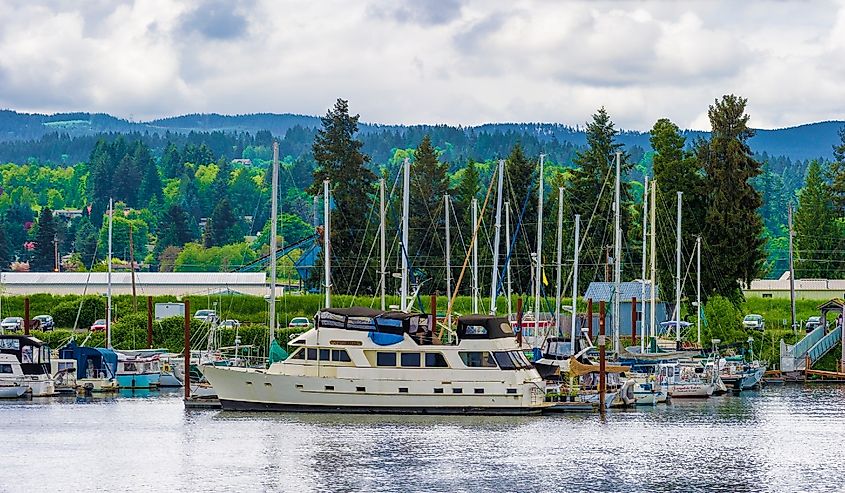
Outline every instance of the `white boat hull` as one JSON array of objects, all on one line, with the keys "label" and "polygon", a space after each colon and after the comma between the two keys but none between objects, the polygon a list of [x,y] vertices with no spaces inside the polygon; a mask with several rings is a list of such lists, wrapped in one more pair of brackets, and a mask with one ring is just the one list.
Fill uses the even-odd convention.
[{"label": "white boat hull", "polygon": [[673,398],[709,398],[713,393],[714,387],[712,384],[696,383],[683,383],[671,385],[669,389],[669,396]]},{"label": "white boat hull", "polygon": [[0,385],[0,399],[12,399],[19,398],[24,395],[28,391],[28,387],[24,385]]},{"label": "white boat hull", "polygon": [[[544,390],[542,385],[485,381],[446,381],[438,375],[434,380],[417,375],[403,380],[384,379],[384,369],[379,374],[383,378],[344,378],[340,375],[330,377],[278,374],[253,369],[204,365],[202,371],[211,384],[225,410],[275,411],[412,413],[449,414],[527,414],[538,413],[551,404],[544,402]],[[455,393],[454,388],[460,388],[462,393]],[[509,393],[507,389],[516,389],[516,393]],[[476,389],[483,389],[483,393],[476,393]],[[430,372],[433,370],[422,370],[418,373]]]}]

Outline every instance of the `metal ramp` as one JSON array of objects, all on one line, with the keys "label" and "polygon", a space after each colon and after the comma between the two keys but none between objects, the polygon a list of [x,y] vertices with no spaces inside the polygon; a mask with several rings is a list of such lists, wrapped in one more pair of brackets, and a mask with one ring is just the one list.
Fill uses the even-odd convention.
[{"label": "metal ramp", "polygon": [[840,343],[842,328],[838,327],[823,337],[807,351],[807,369],[810,368],[832,349]]},{"label": "metal ramp", "polygon": [[782,339],[780,342],[780,371],[785,372],[801,371],[806,370],[807,352],[824,338],[824,328],[818,327],[793,345],[787,345]]}]

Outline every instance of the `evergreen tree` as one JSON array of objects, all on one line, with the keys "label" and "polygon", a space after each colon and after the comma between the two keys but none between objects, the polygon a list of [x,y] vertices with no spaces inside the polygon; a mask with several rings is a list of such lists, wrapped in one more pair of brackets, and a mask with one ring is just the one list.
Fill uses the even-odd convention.
[{"label": "evergreen tree", "polygon": [[[607,279],[612,280],[613,267],[607,268],[607,247],[612,246],[614,239],[614,214],[613,209],[616,153],[621,151],[623,145],[615,141],[618,133],[603,106],[593,116],[592,120],[586,125],[587,150],[577,152],[574,162],[576,167],[572,170],[567,192],[568,197],[572,197],[570,217],[580,213],[582,220],[581,234],[583,239],[580,254],[582,268],[579,278],[579,291],[583,292],[589,281],[606,279],[605,273],[610,273]],[[629,161],[627,153],[621,152],[621,174],[623,180],[620,187],[622,204],[621,213],[622,238],[628,237],[628,231],[631,223],[629,210],[630,200],[629,188],[624,179],[633,166]],[[633,269],[634,262],[623,262],[623,268]]]},{"label": "evergreen tree", "polygon": [[750,185],[750,180],[760,174],[762,165],[753,158],[747,142],[755,133],[748,125],[749,117],[745,112],[747,99],[728,94],[710,106],[708,113],[712,128],[710,141],[698,147],[698,158],[704,168],[707,203],[703,234],[703,255],[710,267],[702,271],[702,290],[709,294],[718,294],[737,302],[742,298],[740,282],[747,284],[759,274],[766,256],[764,250],[763,223],[758,210],[762,203],[760,194]]},{"label": "evergreen tree", "polygon": [[166,178],[179,178],[184,172],[184,162],[177,146],[172,143],[168,143],[161,158],[161,166],[163,173]]},{"label": "evergreen tree", "polygon": [[339,99],[321,120],[322,128],[318,130],[312,149],[317,166],[313,174],[314,180],[308,191],[312,195],[323,194],[323,180],[329,180],[334,210],[332,217],[331,239],[333,264],[335,268],[332,273],[334,289],[339,293],[352,293],[356,291],[362,276],[367,278],[360,283],[361,288],[372,293],[378,284],[375,280],[376,262],[371,266],[360,265],[361,260],[367,257],[361,254],[368,239],[367,232],[375,235],[375,230],[367,227],[374,190],[375,174],[365,166],[369,161],[369,157],[361,152],[362,142],[354,137],[358,130],[359,115],[350,116],[347,100]]},{"label": "evergreen tree", "polygon": [[414,152],[414,161],[411,167],[411,176],[409,206],[409,250],[413,268],[423,270],[430,279],[430,289],[445,292],[445,268],[445,221],[443,213],[443,197],[449,190],[448,165],[439,161],[437,152],[431,143],[431,138],[427,134]]},{"label": "evergreen tree", "polygon": [[79,219],[79,224],[76,231],[74,245],[74,250],[80,254],[82,264],[85,269],[90,269],[96,254],[98,238],[97,237],[97,230],[88,218],[84,216]]},{"label": "evergreen tree", "polygon": [[134,160],[142,175],[138,192],[139,206],[148,206],[151,200],[155,197],[159,204],[163,199],[162,184],[157,167],[149,152],[149,148],[139,141],[135,149]]},{"label": "evergreen tree", "polygon": [[159,222],[160,226],[156,246],[156,250],[160,252],[169,246],[173,246],[180,247],[194,239],[193,230],[191,226],[189,217],[185,210],[177,204],[172,204],[165,212]]},{"label": "evergreen tree", "polygon": [[[471,239],[475,225],[471,222],[471,205],[473,199],[478,199],[481,187],[480,177],[476,163],[471,158],[467,163],[466,167],[461,170],[460,179],[455,190],[455,195],[452,201],[453,214],[452,218],[457,220],[452,223],[452,265],[453,269],[452,276],[453,282],[456,281],[461,268],[469,252]],[[464,274],[464,281],[459,288],[459,292],[463,294],[470,294],[469,271]]]},{"label": "evergreen tree", "polygon": [[825,181],[822,166],[816,159],[810,163],[804,188],[799,193],[799,203],[794,220],[795,236],[796,278],[812,278],[833,279],[842,277],[842,262],[845,262],[845,245],[843,232],[836,220],[836,215],[831,188]]},{"label": "evergreen tree", "polygon": [[830,171],[831,191],[833,203],[837,210],[839,218],[845,219],[845,125],[839,131],[840,143],[834,146],[834,159]]},{"label": "evergreen tree", "polygon": [[[654,152],[653,163],[654,180],[658,183],[656,216],[658,235],[656,239],[658,253],[656,258],[658,275],[658,288],[663,299],[674,299],[675,273],[675,264],[677,213],[677,191],[682,192],[683,215],[682,220],[682,265],[693,254],[697,237],[701,232],[704,216],[703,181],[697,161],[693,155],[685,150],[685,139],[676,125],[667,119],[659,119],[651,131],[650,143]],[[695,283],[685,283],[683,287],[687,299],[692,299],[695,292]]]},{"label": "evergreen tree", "polygon": [[515,250],[510,260],[510,264],[514,293],[532,293],[532,267],[531,254],[535,251],[537,228],[537,206],[538,174],[539,166],[537,160],[529,159],[525,154],[521,144],[517,143],[512,148],[506,162],[506,190],[505,195],[510,204],[511,214],[511,233],[518,239],[515,243]]},{"label": "evergreen tree", "polygon": [[103,215],[108,208],[109,199],[113,194],[113,164],[111,158],[110,146],[104,140],[100,139],[96,144],[90,155],[89,162],[88,195],[91,205],[91,220],[97,225],[101,224]]},{"label": "evergreen tree", "polygon": [[39,215],[37,230],[35,237],[35,249],[30,264],[31,271],[44,272],[54,271],[55,262],[54,241],[57,237],[57,233],[52,211],[48,207],[44,207]]},{"label": "evergreen tree", "polygon": [[206,227],[204,238],[204,243],[206,247],[220,246],[240,241],[243,239],[238,227],[237,220],[232,211],[231,205],[228,199],[223,198],[216,206]]},{"label": "evergreen tree", "polygon": [[141,175],[137,167],[135,162],[129,154],[125,154],[121,159],[114,174],[114,197],[115,201],[122,201],[129,207],[136,207],[138,204],[138,191],[141,180]]}]

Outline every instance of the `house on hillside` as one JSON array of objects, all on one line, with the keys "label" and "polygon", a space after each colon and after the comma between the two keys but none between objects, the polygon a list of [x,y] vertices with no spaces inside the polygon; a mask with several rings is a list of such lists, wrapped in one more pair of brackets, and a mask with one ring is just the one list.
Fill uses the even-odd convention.
[{"label": "house on hillside", "polygon": [[[638,335],[642,335],[643,319],[648,323],[650,312],[649,302],[651,294],[651,285],[649,281],[645,281],[645,290],[646,308],[643,314],[641,305],[643,281],[624,282],[620,283],[620,336],[630,336],[632,332],[632,321],[636,313]],[[605,301],[607,314],[605,320],[606,334],[611,335],[613,326],[613,300],[614,282],[591,282],[582,298],[586,300],[593,299],[593,334],[598,334],[599,305],[600,301]],[[660,299],[659,287],[655,287],[656,304],[655,319],[657,323],[668,320],[673,307]],[[636,306],[632,308],[632,299],[636,299]]]}]

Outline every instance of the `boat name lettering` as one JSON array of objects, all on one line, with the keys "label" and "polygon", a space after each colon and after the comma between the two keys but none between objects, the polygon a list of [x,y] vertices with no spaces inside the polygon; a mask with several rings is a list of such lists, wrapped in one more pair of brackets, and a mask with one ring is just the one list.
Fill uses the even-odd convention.
[{"label": "boat name lettering", "polygon": [[329,343],[330,345],[343,346],[361,346],[363,342],[359,341],[356,341],[352,340],[348,341],[344,340],[330,340]]}]

